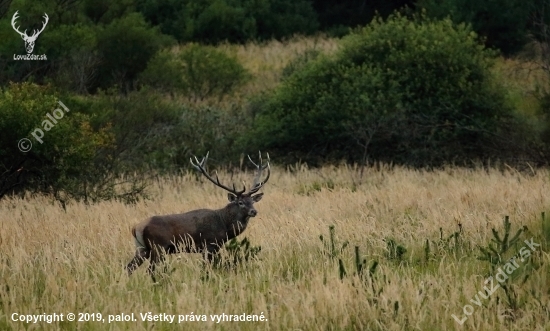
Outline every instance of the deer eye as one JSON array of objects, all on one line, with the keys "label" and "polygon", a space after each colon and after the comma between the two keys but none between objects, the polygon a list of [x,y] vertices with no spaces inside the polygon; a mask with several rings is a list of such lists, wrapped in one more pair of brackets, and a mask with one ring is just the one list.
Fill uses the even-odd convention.
[{"label": "deer eye", "polygon": [[240,201],[238,201],[238,205],[241,207],[244,207],[244,202]]}]

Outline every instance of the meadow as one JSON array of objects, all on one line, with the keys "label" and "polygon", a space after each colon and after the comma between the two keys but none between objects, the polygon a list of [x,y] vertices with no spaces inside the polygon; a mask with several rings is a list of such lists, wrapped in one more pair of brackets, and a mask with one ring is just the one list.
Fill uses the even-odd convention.
[{"label": "meadow", "polygon": [[[220,268],[205,266],[199,254],[172,255],[167,260],[165,269],[154,284],[146,272],[146,263],[129,278],[123,268],[135,252],[130,227],[148,216],[183,212],[198,208],[222,208],[227,201],[225,192],[192,173],[157,180],[148,187],[152,199],[129,205],[111,201],[92,205],[72,203],[64,210],[47,197],[7,198],[0,202],[0,330],[413,330],[549,330],[550,282],[550,260],[541,212],[550,210],[549,173],[546,169],[520,172],[510,168],[446,169],[427,171],[380,165],[366,168],[363,173],[356,167],[345,166],[311,169],[302,164],[282,169],[274,161],[271,178],[264,188],[265,197],[255,206],[259,213],[239,239],[247,238],[253,246],[261,246],[261,251],[248,261]],[[477,294],[489,286],[485,281],[493,273],[490,262],[479,260],[481,249],[494,240],[493,228],[503,237],[505,215],[510,218],[512,235],[525,226],[516,244],[510,246],[497,266],[527,247],[524,240],[539,244],[511,275],[487,300]],[[64,321],[24,323],[14,313],[22,315],[64,314]],[[219,172],[223,182],[251,181],[252,173]],[[220,321],[221,315],[255,315],[265,321]],[[174,321],[141,321],[149,313],[174,315]],[[135,321],[107,321],[125,315],[129,318],[133,312]],[[68,312],[88,321],[67,321]],[[328,229],[334,225],[332,240]],[[359,262],[354,254],[358,246]]]}]

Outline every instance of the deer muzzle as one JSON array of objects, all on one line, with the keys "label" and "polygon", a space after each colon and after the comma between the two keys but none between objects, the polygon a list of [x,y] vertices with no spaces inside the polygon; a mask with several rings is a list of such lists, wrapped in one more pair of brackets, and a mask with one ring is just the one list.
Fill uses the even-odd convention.
[{"label": "deer muzzle", "polygon": [[255,209],[251,209],[250,211],[249,209],[248,215],[251,217],[255,217],[257,215],[257,211]]}]

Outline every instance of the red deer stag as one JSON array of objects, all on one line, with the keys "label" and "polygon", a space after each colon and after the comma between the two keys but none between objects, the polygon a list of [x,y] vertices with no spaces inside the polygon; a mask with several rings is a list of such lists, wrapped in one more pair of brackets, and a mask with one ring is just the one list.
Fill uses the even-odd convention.
[{"label": "red deer stag", "polygon": [[[205,253],[207,259],[210,263],[213,257],[223,245],[227,241],[239,235],[246,229],[249,219],[256,216],[257,212],[253,204],[261,200],[263,193],[256,194],[268,180],[270,175],[269,156],[267,154],[267,165],[263,164],[260,152],[260,165],[256,164],[248,157],[250,161],[256,167],[257,173],[252,186],[246,194],[246,186],[240,191],[236,191],[234,184],[232,189],[220,183],[217,173],[215,180],[206,172],[205,165],[208,158],[208,154],[199,162],[196,156],[194,161],[190,159],[192,166],[198,170],[209,180],[217,186],[229,192],[228,194],[229,204],[219,210],[201,209],[190,211],[185,213],[151,217],[133,227],[132,234],[135,240],[136,248],[135,256],[128,264],[126,268],[130,276],[146,259],[150,259],[149,273],[154,280],[155,265],[164,259],[163,250],[167,255],[179,252],[190,252]],[[260,181],[262,173],[267,168],[267,175],[264,181]]]}]

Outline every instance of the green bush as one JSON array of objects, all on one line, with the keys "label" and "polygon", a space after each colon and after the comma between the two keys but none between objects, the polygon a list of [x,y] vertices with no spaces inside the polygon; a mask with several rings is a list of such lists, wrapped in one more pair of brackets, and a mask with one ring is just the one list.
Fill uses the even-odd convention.
[{"label": "green bush", "polygon": [[312,162],[323,160],[344,158],[356,161],[365,161],[369,156],[381,160],[418,165],[437,165],[449,162],[459,162],[488,157],[490,151],[486,146],[492,146],[491,135],[497,131],[501,119],[509,116],[511,110],[505,105],[505,93],[494,81],[490,72],[494,53],[480,45],[475,34],[465,25],[454,25],[450,20],[432,21],[424,19],[412,20],[396,15],[385,21],[378,19],[344,39],[341,50],[332,57],[320,56],[287,78],[260,109],[245,144],[277,151],[282,157],[300,158]]},{"label": "green bush", "polygon": [[141,84],[149,86],[159,91],[173,95],[184,92],[185,85],[183,78],[184,73],[182,65],[177,56],[169,50],[161,50],[151,59],[147,65],[147,67],[139,76],[139,80]]},{"label": "green bush", "polygon": [[244,113],[237,107],[222,108],[209,106],[203,106],[194,108],[166,98],[162,94],[143,87],[138,91],[131,92],[126,95],[121,95],[114,89],[100,93],[92,98],[74,98],[72,102],[76,108],[85,110],[90,116],[91,129],[97,130],[103,127],[108,127],[114,141],[115,149],[108,150],[98,156],[98,160],[112,160],[105,163],[117,166],[113,170],[120,174],[173,173],[189,167],[189,156],[206,154],[209,150],[221,162],[235,160],[236,156],[235,137],[249,125]]},{"label": "green bush", "polygon": [[47,47],[44,52],[51,59],[56,59],[51,61],[50,72],[44,72],[49,76],[44,80],[53,82],[57,86],[67,91],[84,94],[89,93],[93,87],[98,85],[97,76],[96,74],[101,65],[100,57],[97,51],[97,34],[100,30],[99,27],[80,24],[70,25],[61,25],[48,30],[48,34],[44,36],[41,40]]},{"label": "green bush", "polygon": [[196,44],[189,44],[177,55],[167,51],[159,52],[149,63],[147,68],[141,76],[143,83],[161,91],[173,93],[179,92],[185,95],[191,100],[202,100],[212,97],[220,99],[245,82],[250,76],[245,68],[240,64],[236,58],[228,55],[212,46],[204,46]]},{"label": "green bush", "polygon": [[183,169],[189,168],[189,157],[204,155],[210,150],[211,155],[216,155],[216,163],[221,164],[229,164],[236,161],[243,151],[235,145],[236,137],[246,130],[248,123],[247,119],[237,107],[226,109],[210,106],[203,106],[195,108],[181,106],[177,108],[180,115],[178,119],[170,124],[159,127],[153,134],[149,134],[149,138],[146,143],[136,148],[136,155],[140,155],[142,161],[158,172],[169,173],[177,173]]},{"label": "green bush", "polygon": [[[0,198],[7,194],[29,192],[50,194],[62,202],[72,198],[85,199],[94,194],[94,185],[98,183],[89,181],[91,174],[103,175],[104,167],[100,167],[94,162],[99,151],[113,147],[113,136],[104,128],[95,131],[90,124],[90,117],[74,108],[67,99],[61,100],[70,111],[66,111],[58,102],[58,94],[50,88],[27,83],[13,84],[0,91],[0,154]],[[52,118],[49,116],[56,116],[55,109],[60,109],[57,117]]]},{"label": "green bush", "polygon": [[138,74],[145,70],[148,62],[161,48],[170,44],[172,39],[161,34],[156,28],[152,28],[147,24],[139,13],[132,13],[119,19],[115,19],[98,34],[98,53],[101,60],[101,64],[98,74],[98,79],[99,87],[106,88],[110,87],[116,84],[125,91],[132,90]]},{"label": "green bush", "polygon": [[170,51],[161,51],[150,61],[146,69],[140,76],[141,82],[163,92],[176,93],[181,93],[194,100],[203,100],[210,97],[216,97],[220,99],[225,95],[230,93],[237,87],[245,82],[249,77],[247,70],[240,64],[236,58],[228,55],[212,46],[204,46],[196,44],[190,44],[177,55]]},{"label": "green bush", "polygon": [[81,109],[85,109],[88,114],[92,115],[90,121],[93,128],[109,127],[114,139],[116,149],[112,150],[105,157],[117,162],[117,166],[123,173],[140,172],[158,168],[162,167],[152,162],[150,155],[162,150],[173,143],[177,145],[177,141],[166,141],[169,134],[177,123],[180,115],[180,110],[175,104],[164,99],[162,95],[146,89],[131,92],[125,95],[119,94],[115,88],[107,91],[103,91],[93,98],[79,98],[73,102]]},{"label": "green bush", "polygon": [[183,65],[183,71],[184,89],[188,96],[192,98],[201,100],[207,97],[212,96],[222,97],[224,95],[231,92],[236,87],[245,82],[249,76],[247,71],[239,62],[236,57],[229,56],[213,47],[209,46],[203,46],[196,44],[191,44],[182,51],[180,55],[180,59]]}]

